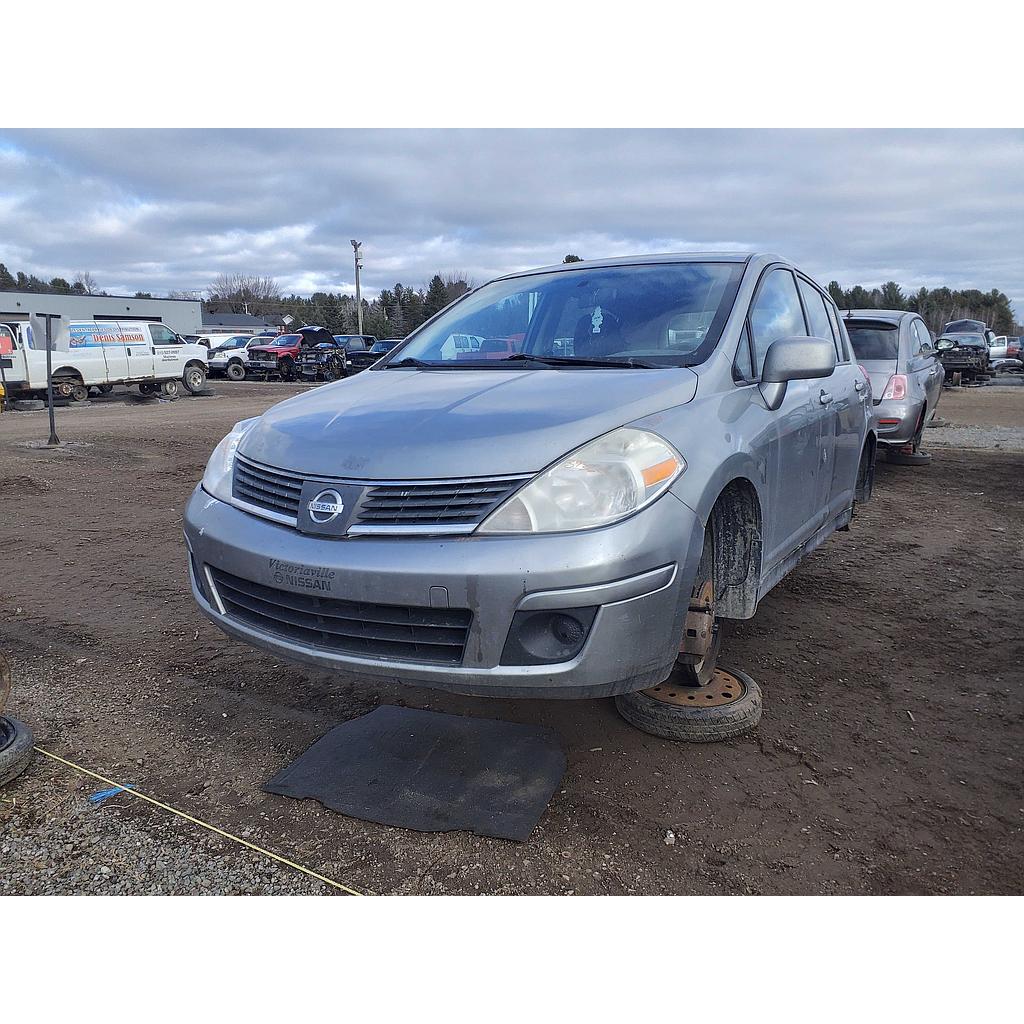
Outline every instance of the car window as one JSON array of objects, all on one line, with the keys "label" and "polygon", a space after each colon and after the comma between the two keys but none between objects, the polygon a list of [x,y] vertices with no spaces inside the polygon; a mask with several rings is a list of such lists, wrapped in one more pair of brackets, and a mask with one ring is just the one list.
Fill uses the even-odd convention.
[{"label": "car window", "polygon": [[894,324],[875,322],[859,322],[847,320],[846,324],[851,343],[858,360],[865,361],[881,360],[894,361],[898,358],[898,327]]},{"label": "car window", "polygon": [[[495,281],[465,296],[413,336],[402,350],[402,357],[439,362],[472,361],[486,366],[519,354],[582,360],[649,361],[659,366],[687,366],[701,362],[711,353],[728,316],[743,269],[741,263],[681,263],[602,267],[530,275]],[[520,369],[543,369],[524,362]]]},{"label": "car window", "polygon": [[811,336],[832,341],[835,349],[837,361],[842,361],[843,354],[840,342],[836,335],[829,317],[824,299],[818,290],[802,279],[798,279],[800,292],[803,299],[809,325]]},{"label": "car window", "polygon": [[150,324],[149,329],[153,344],[159,345],[174,344],[179,344],[176,334],[165,326],[158,324]]},{"label": "car window", "polygon": [[14,349],[14,341],[12,333],[6,326],[0,325],[0,356],[10,355]]},{"label": "car window", "polygon": [[843,354],[841,358],[843,362],[851,360],[851,350],[849,338],[839,316],[838,311],[833,302],[826,300],[825,305],[827,313],[832,324],[834,336],[839,339],[840,347]]},{"label": "car window", "polygon": [[741,333],[740,339],[733,365],[733,379],[738,382],[748,382],[754,379],[753,363],[748,325],[744,323]]},{"label": "car window", "polygon": [[919,355],[930,355],[934,352],[929,331],[923,321],[916,319],[913,322],[913,328],[917,344],[917,351]]},{"label": "car window", "polygon": [[768,348],[774,341],[791,336],[807,336],[807,331],[796,287],[792,273],[788,269],[778,268],[769,273],[763,280],[748,317],[753,344],[756,375],[760,375]]}]

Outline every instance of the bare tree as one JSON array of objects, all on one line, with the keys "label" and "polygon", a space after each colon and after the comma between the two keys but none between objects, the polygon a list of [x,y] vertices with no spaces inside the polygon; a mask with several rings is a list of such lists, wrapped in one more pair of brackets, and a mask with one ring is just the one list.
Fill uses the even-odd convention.
[{"label": "bare tree", "polygon": [[280,303],[280,287],[273,278],[241,274],[221,274],[211,284],[208,290],[208,307],[214,311],[229,311],[237,313],[246,313],[257,316],[267,312],[275,312]]},{"label": "bare tree", "polygon": [[89,295],[96,295],[99,291],[99,284],[90,272],[80,272],[74,277],[73,287],[81,293]]}]

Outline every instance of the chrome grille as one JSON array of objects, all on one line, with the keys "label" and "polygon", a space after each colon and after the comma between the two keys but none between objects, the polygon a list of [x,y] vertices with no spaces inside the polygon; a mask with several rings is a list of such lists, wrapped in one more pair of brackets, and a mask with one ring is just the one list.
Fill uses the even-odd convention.
[{"label": "chrome grille", "polygon": [[362,526],[400,527],[447,526],[475,526],[515,489],[522,485],[528,477],[494,479],[372,485],[365,490],[353,523]]},{"label": "chrome grille", "polygon": [[458,665],[462,660],[472,616],[470,610],[382,604],[344,600],[282,590],[243,579],[211,566],[210,572],[226,615],[261,631],[322,650],[397,661]]},{"label": "chrome grille", "polygon": [[360,488],[348,529],[349,534],[423,533],[470,533],[500,504],[532,477],[528,475],[485,478],[466,478],[451,480],[374,482],[316,476],[309,476],[270,467],[236,453],[232,490],[233,496],[254,510],[264,510],[270,517],[293,526],[297,525],[303,484],[310,479],[323,486],[343,484]]},{"label": "chrome grille", "polygon": [[293,519],[297,518],[303,481],[300,476],[260,465],[236,454],[234,466],[232,493],[236,498],[249,504]]}]

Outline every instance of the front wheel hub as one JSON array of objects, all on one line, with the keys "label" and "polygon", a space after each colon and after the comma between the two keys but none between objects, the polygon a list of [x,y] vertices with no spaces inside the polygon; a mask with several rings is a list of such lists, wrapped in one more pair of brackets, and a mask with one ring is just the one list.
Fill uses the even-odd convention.
[{"label": "front wheel hub", "polygon": [[670,679],[654,687],[641,691],[645,695],[662,703],[691,708],[723,706],[734,703],[741,699],[746,692],[746,686],[739,676],[720,668],[716,668],[711,679],[705,686],[699,687],[684,686],[675,684]]}]

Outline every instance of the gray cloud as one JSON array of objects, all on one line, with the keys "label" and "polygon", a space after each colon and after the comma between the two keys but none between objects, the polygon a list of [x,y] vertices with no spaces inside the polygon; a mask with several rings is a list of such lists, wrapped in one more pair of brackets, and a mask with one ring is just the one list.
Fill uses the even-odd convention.
[{"label": "gray cloud", "polygon": [[368,291],[400,281],[419,286],[437,269],[460,269],[479,281],[509,270],[557,262],[567,251],[590,257],[693,248],[754,248],[782,252],[822,281],[872,285],[892,278],[908,286],[1000,287],[1024,316],[1024,133],[1017,131],[240,131],[0,132],[0,262],[46,276],[91,270],[105,288],[121,291],[203,288],[221,271],[273,274],[286,290],[351,289],[351,237],[363,238]]}]

